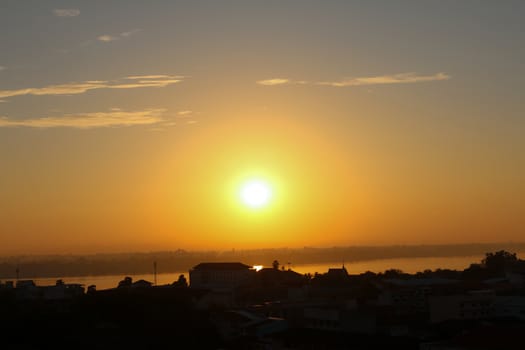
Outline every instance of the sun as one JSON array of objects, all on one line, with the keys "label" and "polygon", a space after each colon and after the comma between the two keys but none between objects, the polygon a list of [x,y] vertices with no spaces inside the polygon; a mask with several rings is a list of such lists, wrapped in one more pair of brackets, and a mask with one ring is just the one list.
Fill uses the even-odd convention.
[{"label": "sun", "polygon": [[241,187],[240,196],[244,204],[250,207],[255,208],[259,208],[265,206],[269,201],[271,197],[271,190],[270,186],[266,183],[262,181],[258,180],[254,180],[247,182]]}]

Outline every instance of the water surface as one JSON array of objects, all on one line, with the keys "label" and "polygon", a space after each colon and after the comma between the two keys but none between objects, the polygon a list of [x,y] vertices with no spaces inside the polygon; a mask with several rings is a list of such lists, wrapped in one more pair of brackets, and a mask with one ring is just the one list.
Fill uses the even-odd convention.
[{"label": "water surface", "polygon": [[[390,269],[397,269],[410,274],[429,269],[429,270],[442,269],[463,270],[468,267],[473,263],[479,263],[483,259],[484,255],[474,255],[472,256],[448,257],[397,258],[372,260],[355,262],[348,262],[344,264],[349,274],[359,274],[368,271],[378,273]],[[115,288],[118,284],[126,275],[106,275],[102,276],[61,277],[47,278],[34,278],[35,283],[40,286],[49,285],[54,285],[57,279],[61,279],[67,283],[77,283],[82,284],[86,287],[90,285],[96,285],[97,290]],[[327,272],[329,268],[339,268],[343,265],[343,261],[328,263],[306,264],[286,264],[284,268],[290,268],[295,271],[302,274],[311,273],[312,275],[316,272],[321,273]],[[170,284],[177,280],[182,273],[189,283],[189,275],[188,271],[178,271],[180,272],[164,273],[157,274],[157,285],[163,285]],[[143,279],[154,283],[154,278],[153,274],[130,274],[134,282]],[[517,256],[523,256],[521,252]]]}]

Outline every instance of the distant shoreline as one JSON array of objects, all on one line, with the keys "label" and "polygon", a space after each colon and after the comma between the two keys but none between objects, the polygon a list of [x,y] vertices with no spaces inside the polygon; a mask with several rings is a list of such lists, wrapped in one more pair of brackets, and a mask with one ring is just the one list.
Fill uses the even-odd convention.
[{"label": "distant shoreline", "polygon": [[301,248],[275,248],[220,251],[190,251],[180,250],[159,252],[111,253],[83,255],[45,255],[0,257],[0,279],[15,279],[17,267],[20,277],[29,276],[43,278],[78,276],[91,276],[148,274],[153,272],[153,262],[157,261],[158,273],[170,273],[189,270],[198,263],[208,261],[239,261],[251,265],[261,265],[270,266],[273,260],[278,260],[283,266],[328,263],[340,264],[344,262],[351,263],[367,261],[404,258],[463,257],[476,256],[483,257],[485,253],[506,250],[513,253],[525,252],[525,243],[474,243],[472,244],[363,246],[355,246],[324,248],[305,247]]},{"label": "distant shoreline", "polygon": [[107,252],[85,253],[67,253],[61,254],[57,253],[45,254],[17,254],[19,255],[8,254],[0,255],[0,263],[14,259],[45,259],[63,257],[63,258],[80,257],[91,257],[118,256],[141,255],[168,254],[218,254],[239,253],[260,252],[283,251],[325,250],[372,250],[395,249],[411,249],[420,250],[452,248],[463,249],[469,250],[488,247],[511,247],[525,249],[525,242],[493,242],[489,243],[469,243],[447,244],[400,244],[378,245],[363,245],[333,246],[329,247],[325,246],[283,247],[269,248],[271,247],[255,248],[212,249],[190,250],[192,249],[181,249],[150,251]]}]

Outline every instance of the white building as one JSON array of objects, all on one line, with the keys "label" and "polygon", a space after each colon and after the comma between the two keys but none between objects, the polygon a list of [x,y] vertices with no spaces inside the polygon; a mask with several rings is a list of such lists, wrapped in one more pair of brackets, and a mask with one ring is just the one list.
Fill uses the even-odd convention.
[{"label": "white building", "polygon": [[509,295],[511,296],[496,296],[494,304],[494,317],[498,318],[509,319],[515,319],[523,321],[525,320],[525,297],[523,296]]},{"label": "white building", "polygon": [[217,262],[215,263],[201,263],[197,265],[189,271],[190,283],[190,288],[196,288],[209,289],[213,291],[230,291],[237,287],[250,281],[250,280],[255,274],[255,270],[250,266],[237,262]]},{"label": "white building", "polygon": [[477,291],[471,291],[466,294],[462,295],[430,296],[429,300],[430,322],[439,322],[449,320],[477,320],[490,318],[494,316],[494,305],[496,297],[492,290],[481,290]]}]

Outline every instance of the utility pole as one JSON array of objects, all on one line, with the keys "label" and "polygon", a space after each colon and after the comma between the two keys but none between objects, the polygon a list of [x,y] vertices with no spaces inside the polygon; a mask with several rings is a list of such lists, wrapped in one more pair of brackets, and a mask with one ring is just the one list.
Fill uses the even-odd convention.
[{"label": "utility pole", "polygon": [[154,285],[157,286],[157,262],[155,261],[153,262],[154,274]]}]

